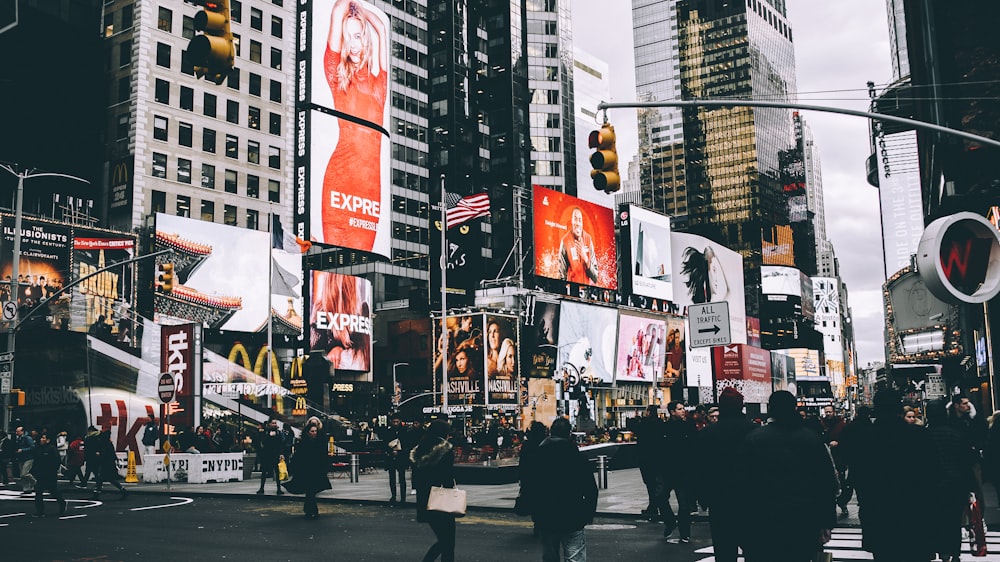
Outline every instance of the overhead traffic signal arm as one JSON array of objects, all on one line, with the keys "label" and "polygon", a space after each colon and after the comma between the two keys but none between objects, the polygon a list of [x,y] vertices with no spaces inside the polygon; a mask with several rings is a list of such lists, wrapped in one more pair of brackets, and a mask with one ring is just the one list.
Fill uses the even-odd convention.
[{"label": "overhead traffic signal arm", "polygon": [[614,127],[609,123],[605,122],[600,130],[592,131],[589,136],[588,146],[597,150],[589,157],[592,168],[591,175],[595,188],[609,193],[614,193],[620,190],[620,177],[618,169],[618,160]]},{"label": "overhead traffic signal arm", "polygon": [[235,49],[234,38],[230,28],[230,9],[229,0],[202,0],[198,3],[204,8],[194,16],[194,29],[201,33],[192,38],[188,46],[187,52],[197,77],[202,77],[221,85],[227,78],[235,63]]}]

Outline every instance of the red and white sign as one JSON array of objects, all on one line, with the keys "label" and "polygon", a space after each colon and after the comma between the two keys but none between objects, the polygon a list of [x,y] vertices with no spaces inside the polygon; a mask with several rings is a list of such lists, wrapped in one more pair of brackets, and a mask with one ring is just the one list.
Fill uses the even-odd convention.
[{"label": "red and white sign", "polygon": [[163,373],[160,377],[158,385],[158,396],[163,403],[168,403],[173,400],[175,392],[175,382],[173,376],[169,373]]},{"label": "red and white sign", "polygon": [[732,344],[713,347],[713,369],[716,378],[717,390],[720,394],[725,387],[732,387],[742,393],[747,403],[766,404],[771,392],[771,356],[770,351],[743,344]]}]

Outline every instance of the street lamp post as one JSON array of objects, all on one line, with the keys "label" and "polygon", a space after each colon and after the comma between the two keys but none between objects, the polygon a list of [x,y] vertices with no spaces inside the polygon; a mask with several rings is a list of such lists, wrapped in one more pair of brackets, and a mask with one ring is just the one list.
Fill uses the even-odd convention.
[{"label": "street lamp post", "polygon": [[[21,252],[22,219],[23,215],[22,207],[24,180],[28,178],[41,177],[62,177],[89,184],[91,181],[75,176],[66,174],[49,172],[36,172],[29,170],[18,172],[11,165],[0,164],[0,168],[10,173],[18,178],[15,202],[15,219],[10,288],[11,299],[17,304],[19,292],[19,264]],[[3,429],[5,433],[9,433],[11,403],[10,405],[10,392],[4,392],[3,397]],[[15,350],[16,331],[13,327],[16,323],[17,317],[8,331],[7,346],[7,351],[12,354]],[[12,358],[10,374],[12,385],[14,370],[14,361]]]},{"label": "street lamp post", "polygon": [[405,362],[399,362],[397,363],[393,363],[392,368],[392,396],[391,401],[393,412],[397,412],[401,398],[401,391],[399,391],[397,376],[397,367],[402,366],[409,366],[409,363]]}]

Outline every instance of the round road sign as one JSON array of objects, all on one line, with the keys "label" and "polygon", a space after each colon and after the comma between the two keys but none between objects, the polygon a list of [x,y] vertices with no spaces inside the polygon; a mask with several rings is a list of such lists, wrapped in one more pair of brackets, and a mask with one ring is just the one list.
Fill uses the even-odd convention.
[{"label": "round road sign", "polygon": [[169,373],[162,373],[159,379],[158,388],[158,394],[161,402],[168,403],[173,400],[175,392],[175,384],[174,377]]}]

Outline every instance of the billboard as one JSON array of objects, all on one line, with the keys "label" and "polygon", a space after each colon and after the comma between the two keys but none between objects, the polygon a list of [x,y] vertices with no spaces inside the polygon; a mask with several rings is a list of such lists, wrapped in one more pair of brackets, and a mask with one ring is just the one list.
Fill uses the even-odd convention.
[{"label": "billboard", "polygon": [[299,21],[297,49],[296,234],[316,243],[354,249],[389,257],[391,229],[389,217],[390,189],[390,142],[386,126],[389,120],[388,86],[390,42],[389,19],[382,10],[362,0],[347,3],[328,0],[299,3]]},{"label": "billboard", "polygon": [[[194,324],[160,326],[160,372],[173,374],[175,389],[174,403],[166,405],[170,410],[170,420],[172,427],[192,429],[200,418],[201,400],[201,371],[200,364],[201,358],[198,352],[200,345],[196,344],[196,327]],[[167,428],[165,434],[176,434],[172,429]]]},{"label": "billboard", "polygon": [[617,261],[613,214],[611,210],[560,192],[534,185],[533,201],[535,260],[535,272],[538,276],[612,290],[617,289]]},{"label": "billboard", "polygon": [[519,404],[519,367],[518,352],[519,344],[517,331],[518,319],[514,316],[486,315],[485,357],[486,389],[487,406],[492,409],[516,409]]},{"label": "billboard", "polygon": [[[13,269],[12,251],[5,251],[0,259],[0,276],[3,280],[3,301],[16,299],[21,306],[33,307],[41,300],[47,298],[69,281],[66,278],[69,270],[70,230],[64,225],[26,219],[22,219],[20,254],[16,296],[11,294],[10,286]],[[15,233],[15,216],[4,216],[2,221],[3,229],[3,248],[8,249],[13,248]]]},{"label": "billboard", "polygon": [[617,323],[617,310],[613,308],[587,305],[566,301],[562,301],[560,313],[557,364],[557,376],[567,384],[571,386],[588,382],[592,384],[611,384],[613,380]]},{"label": "billboard", "polygon": [[72,260],[77,279],[93,275],[72,289],[72,295],[62,296],[50,305],[54,325],[61,326],[64,318],[68,323],[68,329],[86,329],[102,319],[108,325],[118,342],[132,342],[135,338],[135,327],[128,313],[132,300],[133,281],[128,267],[116,268],[99,273],[97,271],[111,264],[135,257],[135,238],[124,236],[115,236],[105,233],[74,229]]},{"label": "billboard", "polygon": [[772,390],[777,391],[784,390],[796,395],[795,372],[795,363],[793,358],[778,352],[771,352],[771,366]]},{"label": "billboard", "polygon": [[766,404],[772,390],[772,368],[770,351],[742,344],[719,346],[712,347],[714,372],[716,377],[716,389],[719,394],[727,387],[735,388],[742,394],[747,403]]},{"label": "billboard", "polygon": [[[475,302],[475,291],[484,277],[484,261],[482,256],[483,238],[481,220],[474,220],[446,230],[447,258],[447,307],[471,307]],[[440,291],[442,271],[440,216],[437,212],[437,218],[430,219],[430,287],[433,288],[429,297],[429,302],[440,306],[441,295]]]},{"label": "billboard", "polygon": [[664,319],[623,313],[619,314],[618,344],[615,380],[621,382],[627,381],[642,382],[656,382],[663,372],[667,331]]},{"label": "billboard", "polygon": [[554,376],[556,363],[556,354],[559,329],[560,307],[559,303],[539,301],[530,296],[525,307],[524,325],[522,327],[522,362],[525,367],[525,376],[532,377],[550,378]]},{"label": "billboard", "polygon": [[622,263],[623,283],[630,278],[632,293],[669,301],[673,301],[671,229],[669,217],[629,204],[619,214],[623,253]]},{"label": "billboard", "polygon": [[371,282],[363,278],[321,271],[312,271],[310,287],[309,339],[311,352],[320,351],[330,363],[330,367],[337,370],[367,372],[371,370],[373,293]]},{"label": "billboard", "polygon": [[708,239],[697,235],[673,232],[672,237],[673,275],[676,285],[674,293],[674,303],[683,308],[693,304],[725,301],[729,303],[731,339],[733,343],[746,343],[747,336],[744,285],[743,260],[740,254]]},{"label": "billboard", "polygon": [[[446,359],[446,365],[448,380],[447,390],[449,407],[464,404],[472,404],[481,405],[485,404],[484,384],[484,372],[486,364],[484,326],[485,316],[481,313],[446,317],[445,325],[448,332]],[[440,318],[434,321],[435,331],[435,339],[439,342],[435,351],[433,375],[435,381],[441,381],[442,359],[442,335]],[[434,387],[439,388],[440,383],[436,382]]]},{"label": "billboard", "polygon": [[685,325],[685,319],[681,317],[669,316],[666,320],[666,337],[664,345],[665,359],[663,371],[659,374],[660,378],[659,382],[660,386],[669,387],[680,381],[686,380],[687,368]]}]

